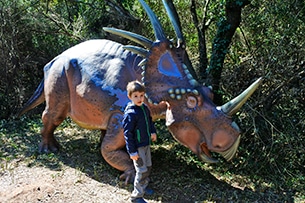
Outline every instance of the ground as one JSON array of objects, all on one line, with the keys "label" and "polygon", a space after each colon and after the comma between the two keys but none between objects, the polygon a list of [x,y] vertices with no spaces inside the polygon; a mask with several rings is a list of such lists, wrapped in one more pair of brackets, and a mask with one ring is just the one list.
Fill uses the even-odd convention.
[{"label": "ground", "polygon": [[[131,184],[126,185],[119,178],[122,173],[108,165],[100,154],[99,131],[82,130],[70,121],[64,122],[57,130],[55,134],[62,148],[58,153],[44,154],[39,154],[37,148],[40,141],[40,133],[41,124],[36,119],[34,123],[27,120],[9,121],[2,121],[0,131],[0,203],[10,203],[67,202],[76,203],[80,202],[89,203],[118,203],[129,202],[130,194],[133,188]],[[160,138],[157,144],[152,146],[152,155],[153,167],[150,186],[156,193],[151,196],[144,196],[149,203],[202,203],[213,202],[217,203],[224,202],[303,202],[304,199],[299,199],[294,191],[290,192],[274,190],[272,182],[255,182],[241,172],[240,174],[237,169],[232,170],[232,163],[221,164],[227,169],[216,172],[217,165],[201,165],[195,155],[168,136],[161,132]]]},{"label": "ground", "polygon": [[[6,173],[1,176],[0,202],[13,202],[11,203],[20,202],[73,202],[107,202],[111,203],[128,202],[129,194],[128,190],[121,188],[117,185],[105,184],[92,179],[85,174],[70,167],[63,168],[62,171],[53,171],[44,167],[33,167],[31,168],[21,165],[11,171],[6,171]],[[158,202],[156,201],[148,201],[151,202]]]}]

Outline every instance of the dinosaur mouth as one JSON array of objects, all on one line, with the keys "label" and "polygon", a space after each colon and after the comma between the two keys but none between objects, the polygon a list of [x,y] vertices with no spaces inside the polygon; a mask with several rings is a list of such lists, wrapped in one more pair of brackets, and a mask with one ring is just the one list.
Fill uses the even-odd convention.
[{"label": "dinosaur mouth", "polygon": [[[208,163],[216,163],[219,161],[211,157],[210,152],[208,148],[206,143],[202,143],[200,146],[201,150],[201,153],[199,155],[200,159],[205,162]],[[220,154],[228,161],[229,161],[233,158],[236,153],[240,142],[240,136],[241,138],[240,134],[237,139],[233,145],[227,150],[222,152],[217,152]]]}]

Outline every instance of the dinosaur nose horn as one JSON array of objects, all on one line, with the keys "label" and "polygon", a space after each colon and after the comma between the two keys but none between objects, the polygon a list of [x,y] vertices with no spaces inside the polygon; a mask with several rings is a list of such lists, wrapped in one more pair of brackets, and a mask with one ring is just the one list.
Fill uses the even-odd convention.
[{"label": "dinosaur nose horn", "polygon": [[254,92],[262,82],[262,77],[261,77],[258,79],[253,83],[245,90],[239,95],[230,101],[220,107],[222,111],[226,114],[230,116],[234,115],[243,105],[247,100]]}]

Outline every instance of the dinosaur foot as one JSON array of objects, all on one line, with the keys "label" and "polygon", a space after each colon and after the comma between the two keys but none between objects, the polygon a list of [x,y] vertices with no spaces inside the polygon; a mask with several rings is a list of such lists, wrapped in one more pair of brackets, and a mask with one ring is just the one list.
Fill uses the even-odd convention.
[{"label": "dinosaur foot", "polygon": [[128,169],[130,170],[126,170],[120,177],[120,180],[125,180],[125,185],[127,185],[129,183],[133,183],[135,178],[135,170],[133,169]]},{"label": "dinosaur foot", "polygon": [[53,142],[48,142],[46,143],[42,141],[39,145],[39,153],[51,153],[58,152],[60,147],[59,143],[54,139],[54,140],[51,141]]}]

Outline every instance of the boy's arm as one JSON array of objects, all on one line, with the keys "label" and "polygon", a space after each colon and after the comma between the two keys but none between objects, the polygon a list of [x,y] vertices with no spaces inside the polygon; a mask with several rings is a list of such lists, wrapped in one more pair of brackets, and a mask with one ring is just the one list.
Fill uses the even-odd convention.
[{"label": "boy's arm", "polygon": [[147,110],[149,117],[148,115],[150,126],[150,130],[151,134],[155,133],[156,135],[156,129],[154,125],[154,122],[152,120],[151,113],[147,106],[146,105]]},{"label": "boy's arm", "polygon": [[150,112],[148,109],[149,115],[150,125],[151,137],[151,141],[154,142],[157,140],[156,130],[153,120],[152,122],[152,118],[150,114]]},{"label": "boy's arm", "polygon": [[150,122],[150,131],[151,133],[155,133],[156,135],[157,131],[154,123],[152,120],[151,116],[149,116]]},{"label": "boy's arm", "polygon": [[136,143],[136,138],[134,135],[135,123],[135,119],[133,115],[131,114],[125,114],[123,120],[124,136],[126,144],[127,151],[131,157],[131,155],[135,155],[139,152],[137,152]]}]

